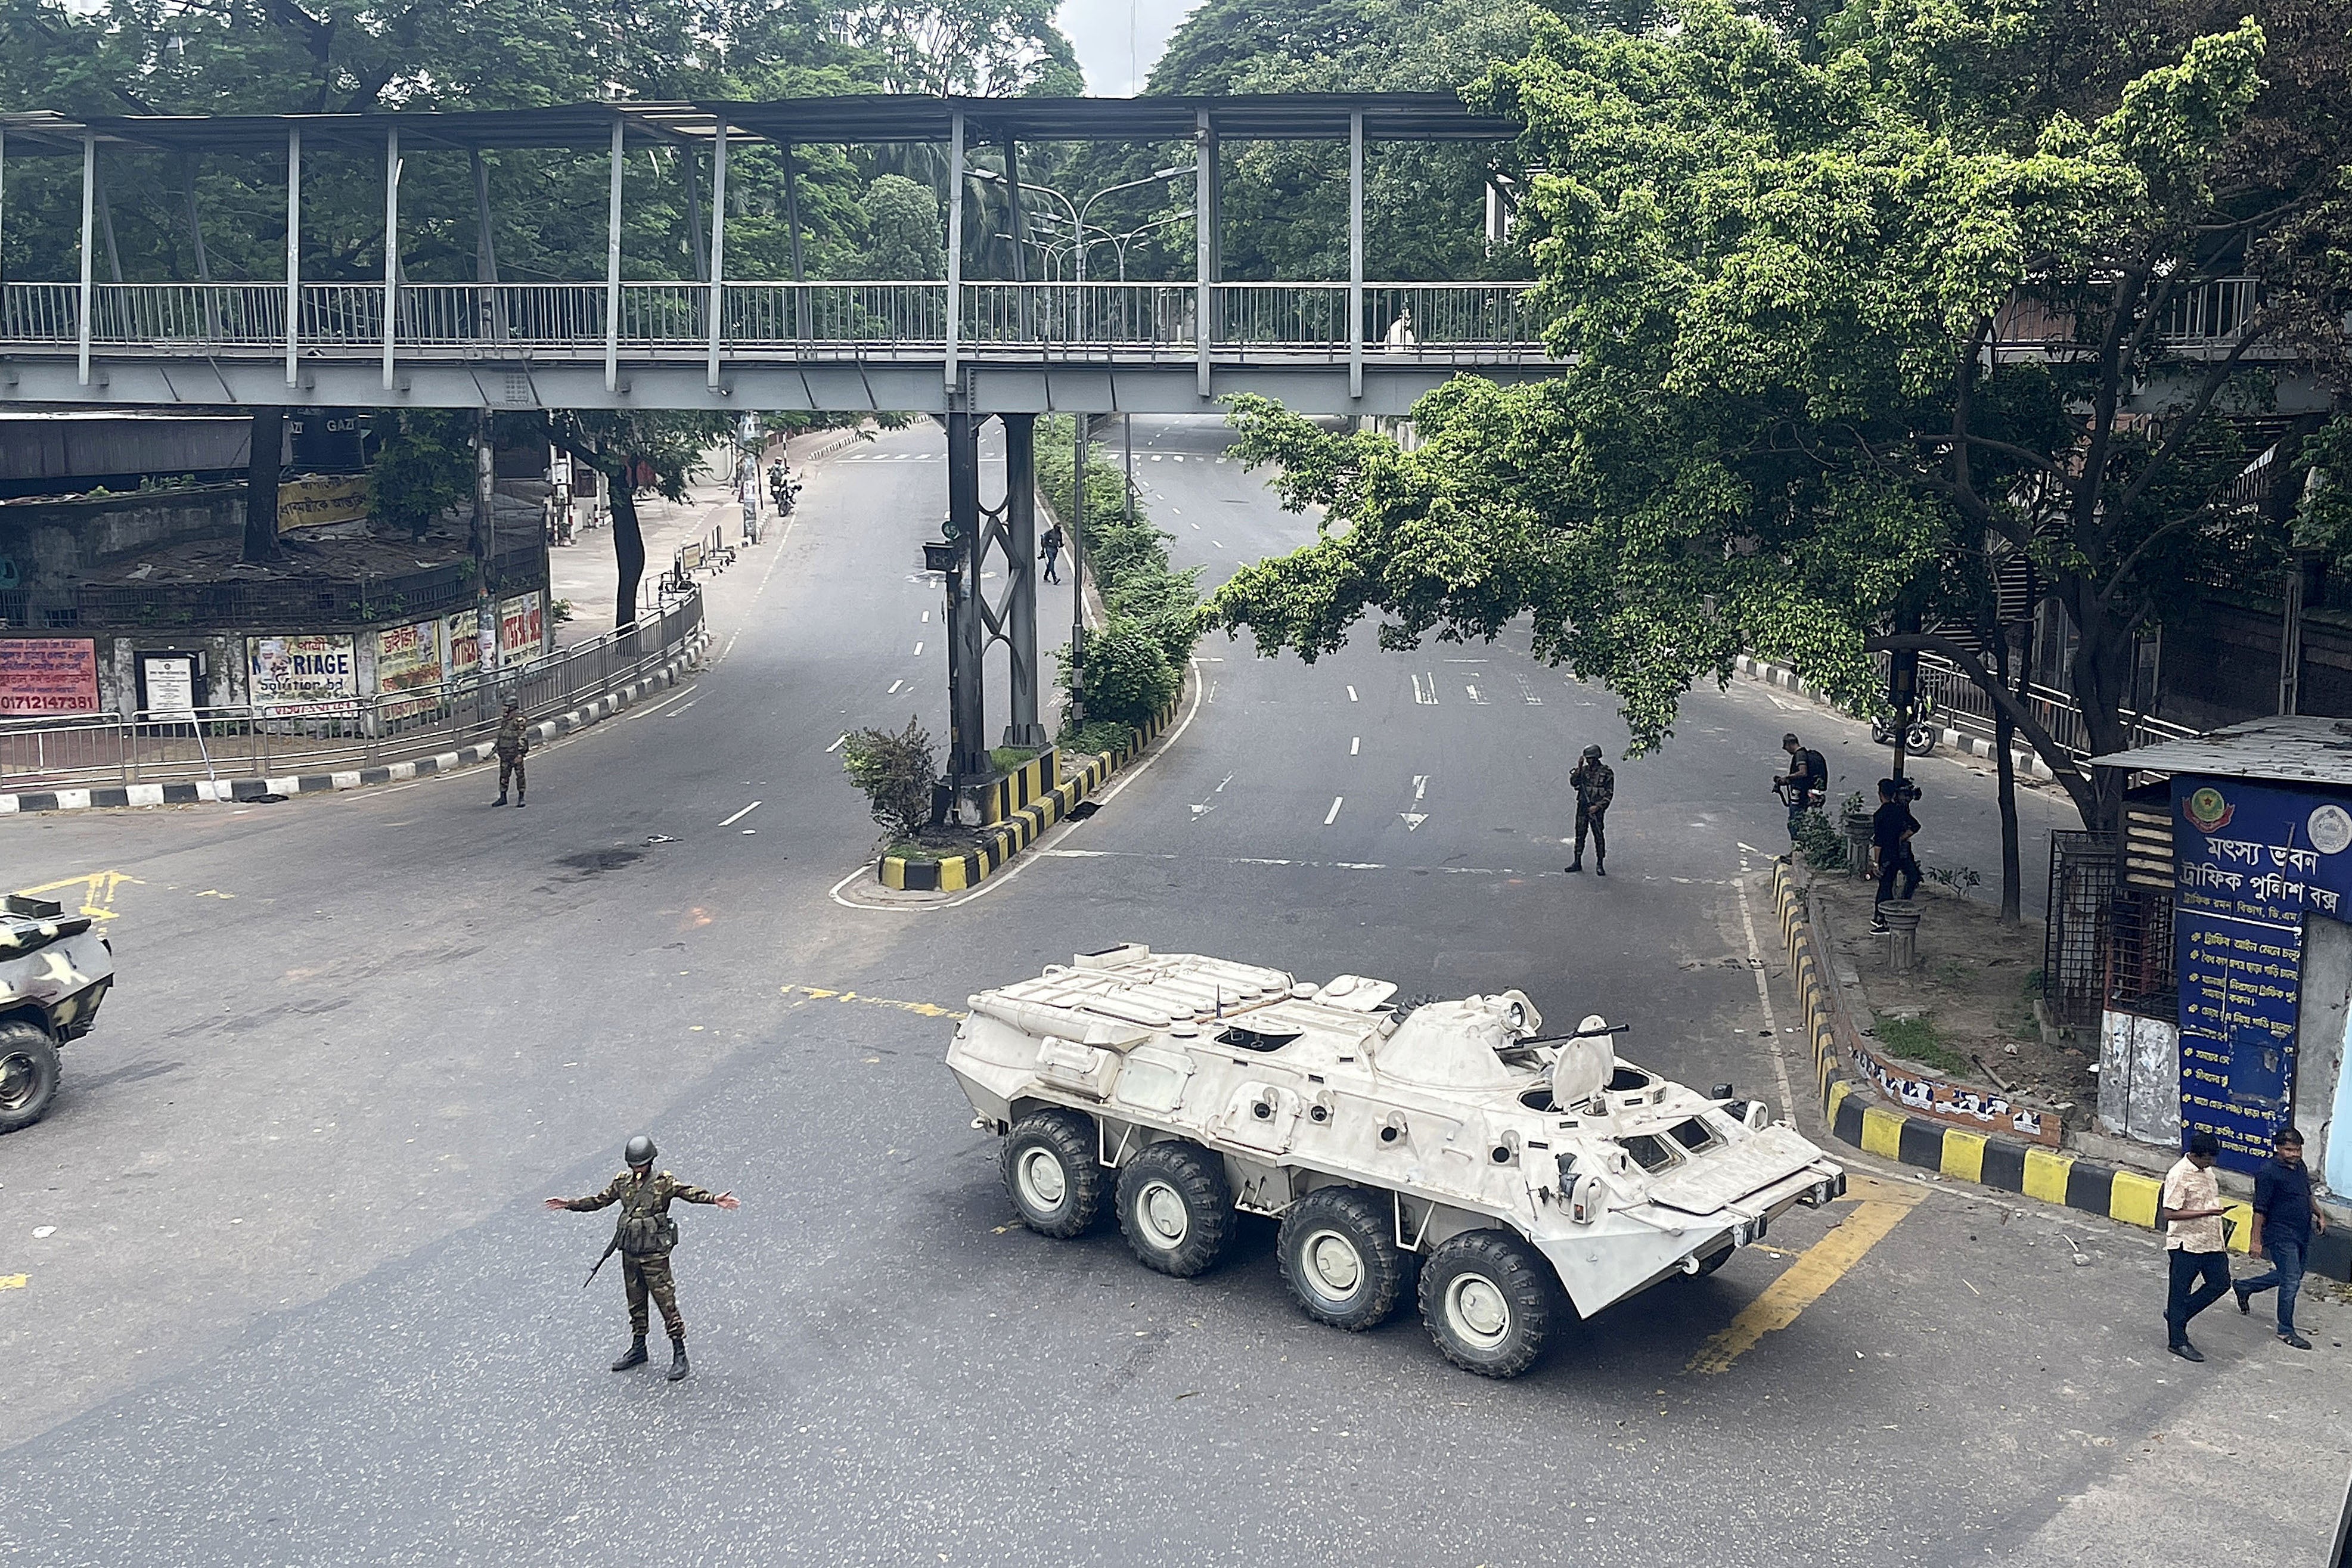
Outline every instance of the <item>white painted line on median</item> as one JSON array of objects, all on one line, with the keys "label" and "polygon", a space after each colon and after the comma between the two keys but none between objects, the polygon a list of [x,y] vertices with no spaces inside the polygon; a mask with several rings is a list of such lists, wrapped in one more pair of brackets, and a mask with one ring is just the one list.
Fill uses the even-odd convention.
[{"label": "white painted line on median", "polygon": [[1350,756],[1360,755],[1360,737],[1351,737],[1351,740],[1349,751]]},{"label": "white painted line on median", "polygon": [[1336,796],[1324,821],[1324,825],[1328,826],[1334,823],[1340,811],[1344,800],[1344,796]]},{"label": "white painted line on median", "polygon": [[1760,950],[1750,909],[1747,883],[1747,862],[1743,858],[1737,886],[1750,967],[1758,989],[1760,1007],[1771,1043],[1770,1054],[1783,1114],[1793,1118],[1795,1113],[1793,1094],[1784,1061],[1783,1043],[1780,1038]]},{"label": "white painted line on median", "polygon": [[830,754],[839,749],[845,742],[848,737],[847,732],[844,732],[837,739],[824,749],[826,754]]},{"label": "white painted line on median", "polygon": [[719,825],[722,828],[731,826],[762,804],[761,800],[755,800],[722,821]]}]

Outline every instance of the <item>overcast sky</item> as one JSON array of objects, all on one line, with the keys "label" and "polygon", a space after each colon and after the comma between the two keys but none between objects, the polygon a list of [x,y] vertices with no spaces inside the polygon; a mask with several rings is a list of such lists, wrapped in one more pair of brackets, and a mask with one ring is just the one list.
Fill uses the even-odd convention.
[{"label": "overcast sky", "polygon": [[1066,0],[1058,15],[1059,26],[1073,42],[1086,76],[1089,95],[1121,97],[1139,92],[1174,28],[1198,0]]}]

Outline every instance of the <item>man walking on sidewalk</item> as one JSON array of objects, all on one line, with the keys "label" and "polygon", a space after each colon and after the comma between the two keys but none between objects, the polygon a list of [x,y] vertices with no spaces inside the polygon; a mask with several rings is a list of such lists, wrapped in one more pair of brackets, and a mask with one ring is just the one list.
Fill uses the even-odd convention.
[{"label": "man walking on sidewalk", "polygon": [[2293,1349],[2308,1350],[2312,1345],[2295,1331],[2294,1309],[2304,1276],[2308,1248],[2315,1232],[2325,1234],[2326,1218],[2313,1203],[2310,1174],[2304,1162],[2304,1141],[2298,1129],[2288,1125],[2274,1135],[2274,1159],[2257,1177],[2253,1206],[2257,1227],[2251,1241],[2251,1255],[2258,1260],[2267,1255],[2273,1265],[2268,1273],[2239,1282],[2234,1289],[2241,1314],[2250,1313],[2251,1296],[2275,1288],[2277,1333],[2281,1342]]},{"label": "man walking on sidewalk", "polygon": [[530,746],[530,727],[521,713],[519,696],[510,695],[505,699],[502,716],[493,745],[499,765],[499,793],[494,806],[507,805],[509,779],[513,787],[515,807],[524,808],[527,784],[524,759]]},{"label": "man walking on sidewalk", "polygon": [[2162,1184],[2158,1219],[2166,1228],[2166,1249],[2169,1270],[2166,1319],[2168,1352],[2189,1362],[2202,1362],[2205,1358],[2187,1338],[2187,1323],[2231,1290],[2221,1216],[2225,1213],[2212,1170],[2218,1157],[2218,1143],[2212,1133],[2193,1133],[2187,1155],[2170,1168]]}]

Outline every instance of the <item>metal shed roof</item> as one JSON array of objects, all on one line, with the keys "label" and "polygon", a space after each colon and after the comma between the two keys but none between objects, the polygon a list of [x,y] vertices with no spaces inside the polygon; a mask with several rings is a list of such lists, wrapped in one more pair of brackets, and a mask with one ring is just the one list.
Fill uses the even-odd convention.
[{"label": "metal shed roof", "polygon": [[12,152],[78,155],[85,133],[108,145],[199,152],[268,152],[284,149],[289,131],[300,131],[306,146],[382,146],[386,131],[398,129],[404,140],[471,149],[598,148],[608,146],[615,116],[638,141],[709,141],[722,118],[734,131],[781,142],[945,142],[959,110],[974,143],[1011,137],[1025,141],[1144,141],[1189,139],[1204,110],[1218,134],[1240,140],[1345,140],[1354,113],[1362,113],[1368,140],[1509,141],[1523,129],[1516,120],[1474,113],[1451,92],[1260,94],[1213,97],[989,99],[875,94],[760,101],[625,101],[463,112],[401,111],[340,114],[68,117],[47,111],[0,115]]},{"label": "metal shed roof", "polygon": [[2190,738],[2170,741],[2092,758],[2095,764],[2147,771],[2193,774],[2352,787],[2352,721],[2319,716],[2277,716],[2247,721]]}]

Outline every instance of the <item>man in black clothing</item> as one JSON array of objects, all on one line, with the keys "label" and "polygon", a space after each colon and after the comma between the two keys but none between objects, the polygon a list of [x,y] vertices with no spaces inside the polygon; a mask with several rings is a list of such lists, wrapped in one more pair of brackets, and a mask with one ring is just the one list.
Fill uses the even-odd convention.
[{"label": "man in black clothing", "polygon": [[1921,874],[1909,841],[1920,828],[1906,802],[1898,797],[1896,779],[1881,779],[1878,786],[1880,804],[1874,816],[1874,838],[1879,873],[1872,931],[1884,932],[1888,928],[1880,907],[1891,899],[1898,876],[1903,880],[1902,899],[1908,900],[1915,894]]},{"label": "man in black clothing", "polygon": [[1818,810],[1825,803],[1828,782],[1826,762],[1820,752],[1803,747],[1794,732],[1784,734],[1781,745],[1790,760],[1788,773],[1774,778],[1774,788],[1780,792],[1788,808],[1788,829],[1792,845],[1796,843],[1801,821],[1807,811]]},{"label": "man in black clothing", "polygon": [[2252,1257],[2261,1260],[2266,1254],[2273,1265],[2268,1274],[2239,1281],[2234,1288],[2240,1312],[2250,1312],[2250,1296],[2271,1288],[2277,1291],[2277,1331],[2280,1341],[2291,1348],[2308,1350],[2311,1343],[2297,1333],[2294,1319],[2294,1305],[2301,1288],[2307,1250],[2315,1233],[2325,1233],[2326,1217],[2313,1204],[2311,1176],[2304,1162],[2304,1141],[2298,1129],[2289,1125],[2274,1134],[2274,1159],[2257,1176],[2253,1206],[2256,1222],[2250,1247]]}]

